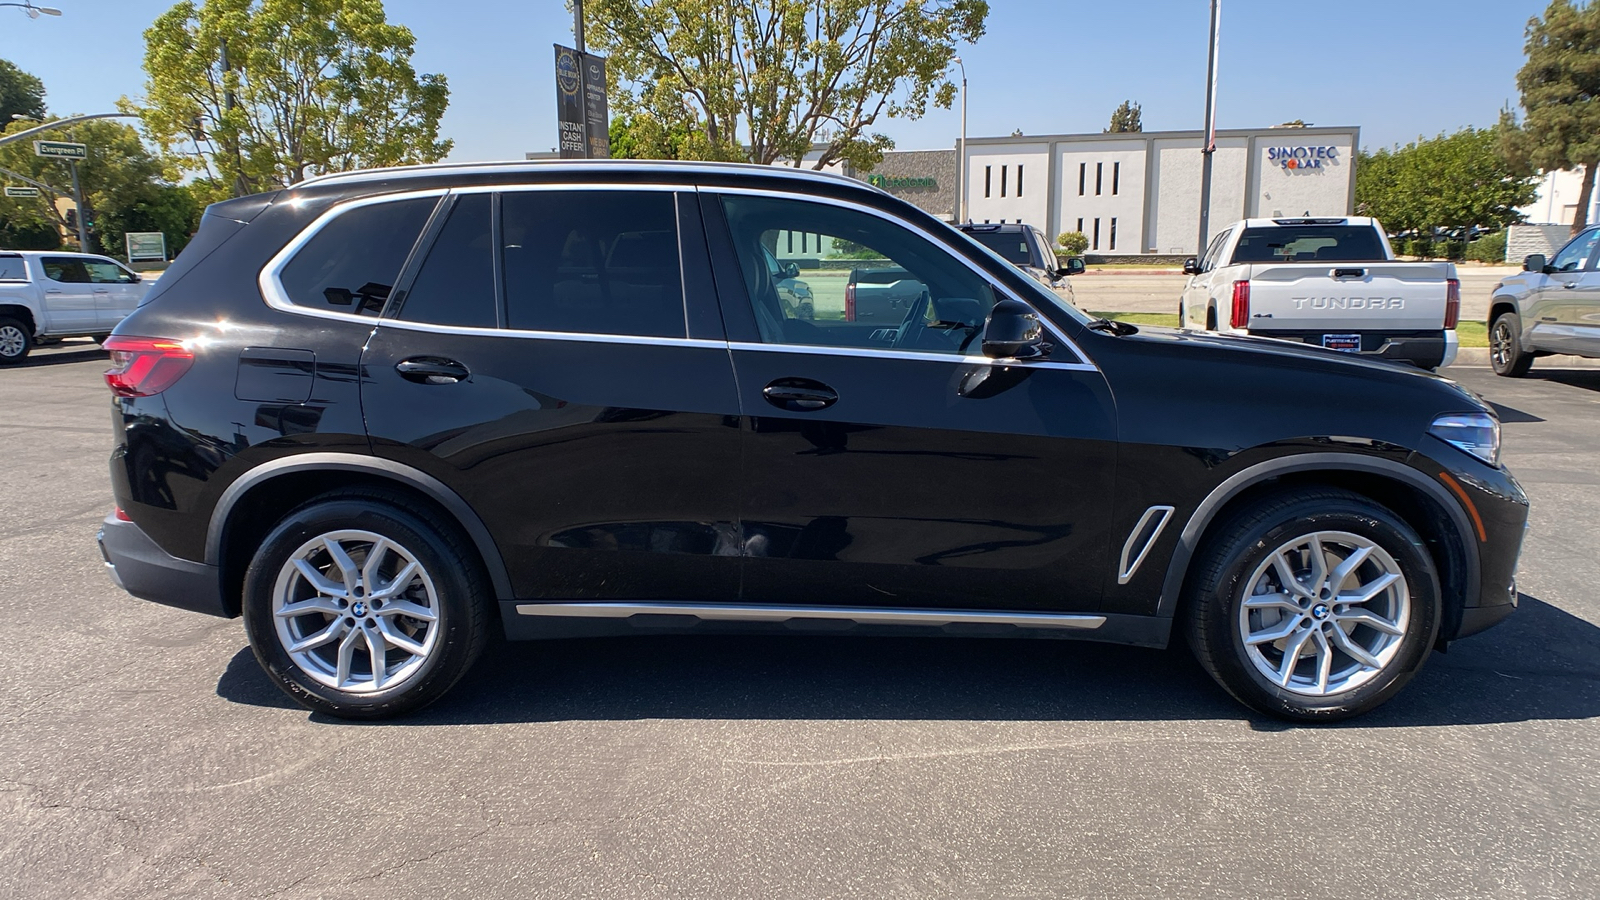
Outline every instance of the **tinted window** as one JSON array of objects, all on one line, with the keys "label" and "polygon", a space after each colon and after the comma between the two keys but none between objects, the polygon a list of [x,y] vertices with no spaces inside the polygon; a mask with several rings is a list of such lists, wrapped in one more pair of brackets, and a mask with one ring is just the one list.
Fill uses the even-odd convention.
[{"label": "tinted window", "polygon": [[1224,231],[1215,238],[1207,249],[1200,266],[1202,272],[1211,271],[1216,265],[1218,256],[1231,233],[1231,229]]},{"label": "tinted window", "polygon": [[124,284],[133,283],[134,279],[132,275],[113,262],[107,261],[87,260],[85,264],[91,283],[102,284]]},{"label": "tinted window", "polygon": [[457,200],[404,301],[399,316],[405,320],[447,325],[493,327],[497,324],[495,292],[492,267],[491,198],[489,194],[471,194]]},{"label": "tinted window", "polygon": [[[987,281],[965,266],[947,250],[890,221],[863,212],[801,200],[727,196],[722,200],[761,338],[764,342],[959,353],[973,345],[995,300]],[[791,261],[801,267],[796,277],[775,279],[765,260],[766,253],[791,231],[820,237],[820,259]],[[1006,236],[1013,244],[1026,238],[1015,231]],[[802,290],[809,303],[795,303]]]},{"label": "tinted window", "polygon": [[437,202],[436,198],[418,198],[365,205],[335,216],[302,247],[282,270],[280,280],[289,300],[298,306],[342,312],[376,315],[382,308],[418,236]]},{"label": "tinted window", "polygon": [[41,259],[41,264],[47,278],[60,283],[89,283],[89,274],[82,260],[68,257],[62,258],[46,257]]},{"label": "tinted window", "polygon": [[1027,235],[1020,231],[1009,232],[974,230],[969,232],[970,236],[1012,264],[1020,266],[1034,266],[1033,257],[1027,245]]},{"label": "tinted window", "polygon": [[671,337],[685,337],[686,331],[673,195],[663,191],[539,191],[503,194],[502,203],[503,258],[508,327],[523,330]]},{"label": "tinted window", "polygon": [[1386,260],[1383,247],[1376,230],[1370,226],[1325,225],[1296,225],[1276,227],[1245,228],[1231,258],[1233,263],[1319,262],[1371,262]]},{"label": "tinted window", "polygon": [[18,256],[0,256],[0,281],[27,281],[28,278],[24,260]]},{"label": "tinted window", "polygon": [[1600,230],[1590,230],[1572,241],[1559,252],[1551,264],[1554,270],[1560,272],[1576,271],[1587,267],[1586,263],[1592,254],[1597,243],[1600,239]]}]

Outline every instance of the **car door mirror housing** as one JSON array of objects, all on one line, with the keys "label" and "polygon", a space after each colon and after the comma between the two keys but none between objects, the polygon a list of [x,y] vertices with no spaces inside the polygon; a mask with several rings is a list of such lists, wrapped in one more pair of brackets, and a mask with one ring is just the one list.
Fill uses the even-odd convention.
[{"label": "car door mirror housing", "polygon": [[781,268],[781,273],[784,278],[796,278],[799,273],[799,268],[796,262],[791,261],[783,264]]},{"label": "car door mirror housing", "polygon": [[1022,302],[1011,299],[1004,299],[995,304],[991,312],[983,334],[982,351],[985,356],[998,359],[1025,359],[1044,355],[1043,331],[1038,316],[1032,309]]},{"label": "car door mirror housing", "polygon": [[1525,257],[1523,267],[1524,271],[1544,273],[1548,266],[1546,258],[1543,254],[1533,254]]},{"label": "car door mirror housing", "polygon": [[1071,257],[1066,259],[1064,267],[1058,270],[1058,275],[1070,276],[1083,274],[1086,270],[1086,262],[1080,257]]},{"label": "car door mirror housing", "polygon": [[1186,258],[1183,264],[1182,271],[1184,275],[1194,275],[1199,273],[1199,267],[1198,258]]}]

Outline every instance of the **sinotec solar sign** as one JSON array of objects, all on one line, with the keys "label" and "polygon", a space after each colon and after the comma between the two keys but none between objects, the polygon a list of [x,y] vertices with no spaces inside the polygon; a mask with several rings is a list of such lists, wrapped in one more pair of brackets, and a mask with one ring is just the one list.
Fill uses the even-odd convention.
[{"label": "sinotec solar sign", "polygon": [[1319,169],[1332,164],[1339,158],[1340,147],[1334,146],[1296,146],[1290,147],[1278,146],[1268,148],[1267,157],[1269,162],[1286,170]]}]

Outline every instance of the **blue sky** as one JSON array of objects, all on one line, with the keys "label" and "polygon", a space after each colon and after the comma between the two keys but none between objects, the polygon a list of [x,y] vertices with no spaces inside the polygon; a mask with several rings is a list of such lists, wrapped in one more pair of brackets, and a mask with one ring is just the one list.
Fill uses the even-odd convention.
[{"label": "blue sky", "polygon": [[[1318,125],[1359,125],[1367,148],[1495,121],[1500,107],[1516,98],[1515,73],[1521,64],[1524,23],[1545,8],[1546,0],[1224,0],[1218,118],[1220,127],[1259,127],[1299,118]],[[987,36],[962,50],[969,78],[969,133],[974,136],[1100,131],[1123,99],[1141,102],[1146,130],[1198,128],[1203,115],[1207,0],[992,0]],[[441,130],[457,142],[452,160],[519,159],[525,150],[549,150],[555,142],[552,42],[571,42],[571,19],[562,0],[387,0],[389,17],[417,33],[417,70],[448,75],[452,99]],[[171,0],[36,0],[63,9],[64,17],[29,20],[19,10],[0,8],[0,55],[43,79],[53,113],[110,111],[117,97],[142,95],[142,32]],[[915,121],[888,120],[879,128],[905,150],[953,146],[959,129],[959,105]]]}]

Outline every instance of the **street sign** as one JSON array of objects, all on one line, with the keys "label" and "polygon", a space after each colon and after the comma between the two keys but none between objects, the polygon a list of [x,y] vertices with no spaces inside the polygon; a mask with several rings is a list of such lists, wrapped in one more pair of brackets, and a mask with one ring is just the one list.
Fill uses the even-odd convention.
[{"label": "street sign", "polygon": [[34,187],[16,186],[8,186],[4,187],[4,196],[16,198],[34,198],[40,196],[40,190]]},{"label": "street sign", "polygon": [[38,140],[34,142],[35,152],[37,156],[74,160],[83,160],[87,158],[87,145],[80,143]]},{"label": "street sign", "polygon": [[161,232],[145,233],[136,233],[130,232],[125,234],[127,257],[130,263],[142,261],[166,261],[165,235]]}]

